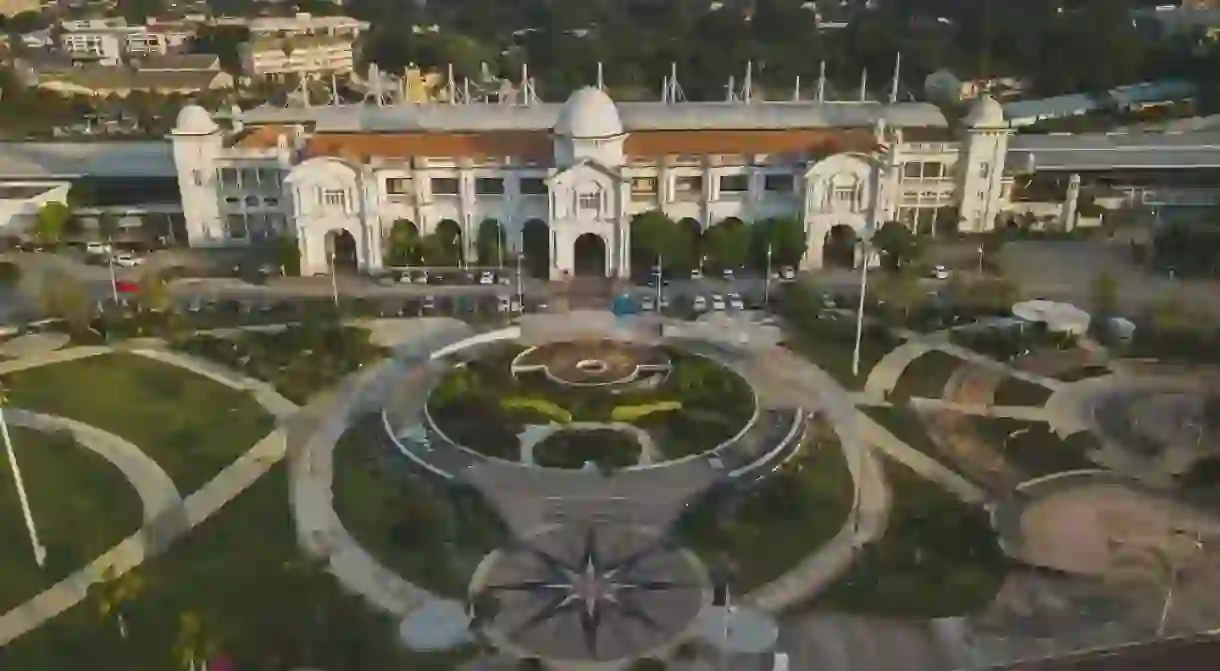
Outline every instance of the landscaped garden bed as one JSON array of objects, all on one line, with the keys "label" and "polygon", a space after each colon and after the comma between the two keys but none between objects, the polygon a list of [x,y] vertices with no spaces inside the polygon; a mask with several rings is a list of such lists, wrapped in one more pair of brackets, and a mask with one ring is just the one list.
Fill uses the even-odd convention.
[{"label": "landscaped garden bed", "polygon": [[141,527],[143,507],[136,491],[120,470],[101,456],[76,442],[72,434],[64,431],[47,433],[10,425],[8,429],[21,471],[40,542],[47,548],[46,568],[39,568],[35,563],[20,509],[18,495],[6,460],[0,479],[0,535],[5,541],[0,548],[0,612],[6,612],[85,565]]},{"label": "landscaped garden bed", "polygon": [[960,358],[939,350],[931,350],[916,358],[904,369],[887,399],[893,402],[903,402],[913,398],[939,398],[943,396],[945,387],[953,373],[964,363]]},{"label": "landscaped garden bed", "polygon": [[853,498],[853,481],[837,436],[829,425],[819,422],[814,427],[798,455],[761,481],[747,489],[717,491],[689,509],[673,530],[676,540],[691,548],[709,565],[726,567],[732,575],[732,586],[735,592],[743,594],[762,586],[784,574],[835,536],[847,521]]},{"label": "landscaped garden bed", "polygon": [[435,593],[459,599],[465,597],[471,576],[485,555],[507,542],[507,531],[501,520],[476,491],[436,481],[412,470],[400,454],[379,448],[385,444],[375,436],[382,428],[375,419],[359,422],[341,437],[335,449],[333,493],[336,512],[354,538],[381,562],[407,580]]},{"label": "landscaped garden bed", "polygon": [[[650,370],[626,382],[595,386],[574,386],[553,381],[543,369],[512,371],[512,363],[525,348],[516,344],[501,344],[476,352],[446,373],[428,398],[428,413],[438,428],[454,442],[491,456],[514,460],[519,458],[520,442],[518,436],[530,425],[563,425],[575,422],[623,422],[642,428],[651,435],[663,458],[676,458],[709,450],[733,437],[748,423],[755,410],[753,391],[743,378],[708,358],[674,349],[658,348],[643,360],[650,366],[668,362],[666,371]],[[623,362],[618,368],[625,371],[632,367]]]},{"label": "landscaped garden bed", "polygon": [[1043,407],[1053,392],[1045,386],[1014,377],[1008,376],[1003,379],[995,390],[993,404],[999,406],[1018,406]]},{"label": "landscaped garden bed", "polygon": [[891,489],[891,509],[884,535],[861,549],[849,573],[800,608],[889,617],[926,619],[975,613],[986,607],[996,596],[1010,567],[984,509],[964,503],[903,465],[887,459],[885,472]]},{"label": "landscaped garden bed", "polygon": [[608,429],[563,430],[552,434],[532,447],[532,459],[537,466],[573,469],[582,468],[588,462],[592,462],[603,472],[615,470],[639,464],[641,446],[634,436],[622,431]]},{"label": "landscaped garden bed", "polygon": [[387,355],[386,350],[371,343],[368,329],[336,323],[308,321],[273,331],[245,331],[226,337],[203,334],[193,335],[173,342],[176,349],[220,364],[272,384],[281,395],[298,404],[305,404],[315,393],[334,386],[345,376],[358,370],[363,366]]},{"label": "landscaped garden bed", "polygon": [[1057,473],[1099,467],[1085,455],[1097,444],[1091,434],[1084,432],[1065,439],[1058,438],[1046,423],[1006,418],[992,417],[988,418],[973,418],[973,424],[980,437],[1008,460],[1017,469],[1030,477],[1040,477]]},{"label": "landscaped garden bed", "polygon": [[211,379],[138,355],[118,352],[11,373],[3,378],[11,406],[38,412],[67,417],[115,434],[138,446],[164,469],[185,496],[207,482],[272,430],[275,421],[249,394],[225,386]]}]

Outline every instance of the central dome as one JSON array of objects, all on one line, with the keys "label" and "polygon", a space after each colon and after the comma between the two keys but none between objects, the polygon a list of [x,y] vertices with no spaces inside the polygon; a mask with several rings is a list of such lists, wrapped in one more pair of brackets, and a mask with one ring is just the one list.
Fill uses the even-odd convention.
[{"label": "central dome", "polygon": [[993,128],[1006,126],[1003,108],[990,94],[983,94],[972,104],[964,119],[965,126],[973,128]]},{"label": "central dome", "polygon": [[560,112],[554,131],[558,135],[570,138],[585,139],[611,138],[623,134],[623,127],[616,106],[612,100],[605,92],[594,87],[585,87],[572,94]]}]

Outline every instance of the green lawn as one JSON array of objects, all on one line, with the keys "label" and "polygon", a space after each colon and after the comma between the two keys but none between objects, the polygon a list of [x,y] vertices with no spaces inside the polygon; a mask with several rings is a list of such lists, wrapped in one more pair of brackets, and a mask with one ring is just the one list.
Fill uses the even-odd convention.
[{"label": "green lawn", "polygon": [[35,564],[11,471],[6,458],[0,471],[0,561],[0,612],[6,612],[72,573],[139,529],[142,522],[142,504],[135,490],[119,470],[93,451],[77,444],[70,433],[43,433],[22,427],[9,426],[10,433],[40,540],[47,549],[47,566],[42,570]]},{"label": "green lawn", "polygon": [[891,513],[884,536],[864,548],[851,571],[828,589],[799,608],[891,617],[926,619],[974,613],[986,607],[997,594],[1009,567],[985,511],[964,503],[899,463],[887,459],[886,470],[892,493]]},{"label": "green lawn", "polygon": [[404,471],[409,465],[405,457],[384,447],[384,443],[369,436],[367,431],[380,429],[374,424],[360,423],[340,438],[335,451],[334,503],[336,511],[351,535],[384,565],[410,581],[438,594],[458,598],[466,597],[470,577],[485,555],[507,542],[507,532],[501,520],[474,490],[458,490],[422,475]]},{"label": "green lawn", "polygon": [[912,361],[903,371],[888,397],[891,402],[902,402],[914,397],[919,398],[942,398],[945,386],[952,375],[963,362],[960,358],[939,350],[930,350]]},{"label": "green lawn", "polygon": [[879,360],[900,344],[902,339],[893,335],[884,326],[873,323],[867,324],[861,339],[859,375],[852,375],[852,363],[855,344],[855,320],[842,315],[831,315],[822,309],[820,297],[807,288],[789,284],[775,303],[778,313],[784,317],[787,326],[785,346],[808,359],[850,390],[862,390],[869,372]]},{"label": "green lawn", "polygon": [[996,389],[994,399],[994,405],[1009,406],[1020,406],[1043,407],[1053,391],[1044,386],[1014,377],[1009,376],[1004,378]]},{"label": "green lawn", "polygon": [[4,378],[11,406],[72,418],[123,437],[141,448],[169,474],[184,496],[196,490],[273,429],[274,421],[249,394],[233,390],[210,379],[144,357],[126,353],[114,353],[7,374]]},{"label": "green lawn", "polygon": [[288,505],[287,478],[279,466],[216,515],[135,572],[145,586],[140,596],[124,608],[129,637],[121,640],[114,622],[100,618],[95,602],[87,601],[0,650],[0,668],[45,671],[74,671],[97,667],[101,659],[107,669],[170,670],[184,668],[173,658],[182,613],[200,615],[211,640],[241,669],[353,668],[449,671],[468,653],[414,655],[401,652],[393,622],[368,608],[359,597],[347,596],[327,573],[300,558]]},{"label": "green lawn", "polygon": [[847,520],[853,497],[853,482],[840,446],[831,429],[814,430],[800,454],[753,489],[711,495],[692,509],[675,527],[674,532],[679,541],[693,550],[711,566],[728,565],[734,569],[733,590],[744,594],[779,577],[836,535]]},{"label": "green lawn", "polygon": [[1076,434],[1065,440],[1060,438],[1044,423],[1005,418],[971,418],[973,423],[981,438],[997,450],[1002,452],[1012,465],[1030,477],[1038,477],[1066,471],[1094,468],[1099,466],[1085,456],[1095,443],[1095,439],[1087,432]]},{"label": "green lawn", "polygon": [[912,448],[952,468],[951,462],[928,433],[923,420],[915,410],[905,405],[895,406],[859,406],[862,411],[896,437]]}]

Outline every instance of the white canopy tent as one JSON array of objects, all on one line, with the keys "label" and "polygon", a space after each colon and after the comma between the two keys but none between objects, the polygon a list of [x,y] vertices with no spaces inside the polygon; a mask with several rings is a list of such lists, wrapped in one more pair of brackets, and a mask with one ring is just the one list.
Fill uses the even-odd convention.
[{"label": "white canopy tent", "polygon": [[1045,300],[1031,300],[1017,303],[1013,305],[1012,310],[1013,315],[1028,322],[1037,323],[1045,323],[1049,331],[1069,333],[1076,335],[1084,335],[1088,330],[1092,318],[1089,313],[1071,304]]}]

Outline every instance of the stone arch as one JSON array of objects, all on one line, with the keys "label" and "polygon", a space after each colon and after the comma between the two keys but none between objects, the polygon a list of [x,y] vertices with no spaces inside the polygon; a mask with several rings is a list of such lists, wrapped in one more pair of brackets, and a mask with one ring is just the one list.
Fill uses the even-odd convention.
[{"label": "stone arch", "polygon": [[856,249],[858,238],[856,230],[850,225],[843,223],[839,223],[832,226],[826,231],[822,251],[823,266],[853,268],[855,264]]},{"label": "stone arch", "polygon": [[479,266],[503,266],[504,262],[510,251],[507,247],[507,237],[505,228],[497,218],[486,218],[480,223],[476,233],[475,247],[477,262]]},{"label": "stone arch", "polygon": [[350,231],[344,228],[329,230],[325,235],[325,247],[328,266],[332,272],[355,272],[359,267],[358,249],[355,237]]},{"label": "stone arch", "polygon": [[551,231],[549,226],[543,219],[533,218],[523,223],[520,243],[521,247],[520,251],[524,256],[523,264],[534,277],[548,279],[551,265]]},{"label": "stone arch", "polygon": [[590,276],[605,277],[608,254],[608,245],[606,241],[601,235],[594,233],[584,233],[576,238],[573,244],[573,274],[579,276]]}]

